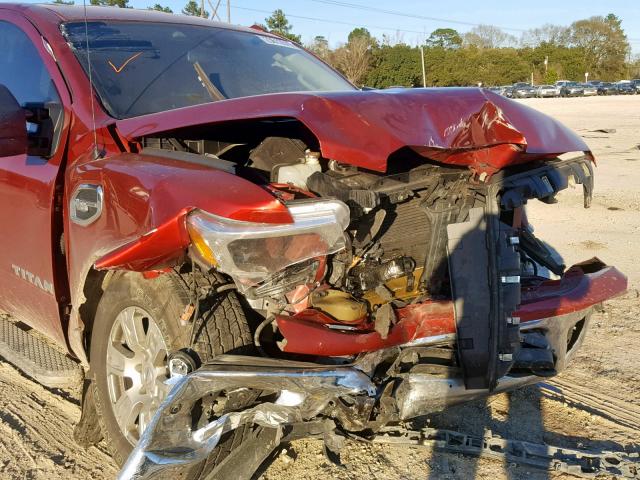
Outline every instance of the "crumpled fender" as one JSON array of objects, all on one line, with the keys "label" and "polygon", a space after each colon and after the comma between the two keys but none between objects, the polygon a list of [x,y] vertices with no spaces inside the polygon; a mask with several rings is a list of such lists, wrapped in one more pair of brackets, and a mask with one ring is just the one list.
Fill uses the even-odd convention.
[{"label": "crumpled fender", "polygon": [[381,172],[386,171],[389,156],[405,147],[437,162],[468,167],[479,174],[491,174],[507,166],[570,152],[588,152],[589,148],[580,137],[556,120],[538,111],[484,89],[472,88],[429,88],[315,93],[285,93],[233,99],[162,112],[118,121],[117,127],[120,134],[132,141],[142,136],[183,130],[198,125],[217,124],[230,121],[275,118],[296,118],[317,137],[323,157]]},{"label": "crumpled fender", "polygon": [[104,188],[104,205],[102,215],[96,223],[84,227],[69,223],[73,244],[72,255],[81,249],[83,258],[90,258],[97,252],[103,252],[94,263],[97,269],[120,268],[143,271],[167,262],[183,251],[189,243],[185,220],[189,211],[198,208],[230,219],[268,223],[290,223],[292,219],[286,207],[264,189],[230,173],[208,167],[170,159],[140,154],[124,153],[84,164],[76,168],[70,188],[81,183],[98,184]]},{"label": "crumpled fender", "polygon": [[[177,160],[140,154],[122,153],[95,160],[80,159],[67,171],[65,199],[66,246],[72,309],[69,321],[69,342],[74,352],[86,363],[82,339],[83,325],[78,309],[86,300],[83,288],[91,269],[122,269],[143,272],[147,270],[171,266],[182,257],[189,242],[185,219],[189,211],[198,208],[230,219],[269,223],[291,223],[292,219],[286,207],[265,189],[225,171]],[[79,225],[71,221],[68,209],[71,196],[79,184],[101,185],[104,192],[102,213],[96,221],[86,226]]]}]

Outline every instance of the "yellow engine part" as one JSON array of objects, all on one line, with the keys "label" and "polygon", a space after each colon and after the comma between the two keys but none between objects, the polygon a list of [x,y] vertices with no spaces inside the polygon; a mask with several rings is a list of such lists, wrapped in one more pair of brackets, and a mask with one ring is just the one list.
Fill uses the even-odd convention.
[{"label": "yellow engine part", "polygon": [[[423,266],[414,270],[412,274],[414,278],[412,289],[407,290],[408,282],[408,276],[401,277],[389,280],[384,284],[390,291],[394,298],[402,300],[416,297],[420,295],[419,286],[419,281],[423,271]],[[368,301],[371,306],[375,307],[388,302],[382,298],[373,290],[370,290],[364,293],[363,298]]]},{"label": "yellow engine part", "polygon": [[310,302],[313,307],[329,315],[339,322],[348,323],[353,323],[362,319],[367,313],[367,308],[366,304],[355,299],[348,293],[337,290],[325,290],[311,295]]}]

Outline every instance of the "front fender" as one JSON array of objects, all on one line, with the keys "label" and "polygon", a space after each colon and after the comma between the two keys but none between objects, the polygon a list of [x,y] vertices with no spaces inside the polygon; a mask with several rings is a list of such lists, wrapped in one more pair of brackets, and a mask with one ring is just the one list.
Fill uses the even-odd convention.
[{"label": "front fender", "polygon": [[[95,160],[79,159],[67,173],[65,192],[65,217],[66,246],[72,309],[69,324],[70,345],[75,353],[84,360],[82,336],[83,322],[78,313],[79,306],[86,301],[83,291],[86,278],[92,269],[123,269],[142,272],[147,270],[175,265],[183,257],[189,242],[185,219],[190,210],[201,209],[230,219],[268,223],[291,223],[292,219],[286,207],[265,189],[233,174],[204,165],[194,164],[184,161],[145,154],[123,153]],[[77,187],[82,184],[101,186],[103,191],[102,212],[96,220],[87,225],[77,224],[70,216],[70,202]]]}]

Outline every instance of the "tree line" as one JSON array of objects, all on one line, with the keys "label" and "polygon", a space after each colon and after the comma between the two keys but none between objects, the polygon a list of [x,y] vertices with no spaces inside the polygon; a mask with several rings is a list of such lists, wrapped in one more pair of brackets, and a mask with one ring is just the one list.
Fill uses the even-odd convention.
[{"label": "tree line", "polygon": [[[441,28],[434,30],[422,45],[408,45],[399,34],[394,38],[384,34],[379,40],[365,28],[357,28],[350,32],[346,41],[331,49],[325,36],[317,36],[305,47],[341,72],[355,85],[382,88],[394,86],[423,86],[421,56],[424,56],[427,86],[501,85],[533,80],[537,84],[554,82],[560,79],[583,81],[588,71],[590,80],[614,81],[626,78],[640,77],[640,59],[631,60],[631,49],[620,18],[613,14],[575,21],[569,27],[549,24],[526,31],[520,37],[516,37],[494,26],[479,25],[464,33],[451,28]],[[301,44],[301,35],[293,33],[293,28],[282,9],[277,9],[258,26]],[[190,0],[180,12],[185,15],[209,17],[210,13],[194,0]],[[129,0],[90,0],[91,4],[127,8]],[[169,7],[156,4],[148,9],[173,13]],[[54,0],[54,3],[73,4],[73,0]]]},{"label": "tree line", "polygon": [[427,86],[503,85],[533,80],[535,84],[549,84],[561,79],[584,82],[586,72],[589,80],[614,81],[627,78],[640,77],[640,61],[630,59],[631,48],[619,18],[613,14],[576,21],[569,26],[548,25],[524,32],[520,39],[493,26],[480,25],[463,34],[449,27],[434,30],[422,45],[412,46],[399,39],[393,40],[385,35],[380,41],[363,28],[354,29],[344,43],[331,50],[325,37],[317,36],[307,48],[339,70],[355,84],[381,88],[393,86],[423,86],[421,56],[424,56]]}]

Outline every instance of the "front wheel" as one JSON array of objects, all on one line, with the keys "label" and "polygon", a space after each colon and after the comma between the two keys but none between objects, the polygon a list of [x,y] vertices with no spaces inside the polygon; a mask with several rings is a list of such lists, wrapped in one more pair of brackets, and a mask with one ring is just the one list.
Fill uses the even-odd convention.
[{"label": "front wheel", "polygon": [[[168,392],[164,382],[168,378],[167,357],[169,353],[190,346],[192,325],[181,326],[179,319],[190,302],[190,283],[193,274],[167,273],[150,280],[137,273],[115,273],[109,281],[99,303],[91,336],[90,363],[94,373],[93,392],[101,429],[115,460],[122,465]],[[200,309],[203,313],[195,322],[194,349],[203,362],[222,353],[253,354],[252,337],[244,312],[235,291],[228,289],[211,300],[201,302]],[[248,430],[240,428],[223,436],[206,465],[216,465],[230,450],[232,445],[237,445]],[[204,284],[215,285],[216,280],[196,274],[199,290]],[[201,465],[193,471],[201,472],[205,465]]]}]

